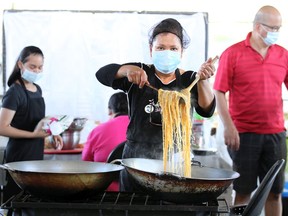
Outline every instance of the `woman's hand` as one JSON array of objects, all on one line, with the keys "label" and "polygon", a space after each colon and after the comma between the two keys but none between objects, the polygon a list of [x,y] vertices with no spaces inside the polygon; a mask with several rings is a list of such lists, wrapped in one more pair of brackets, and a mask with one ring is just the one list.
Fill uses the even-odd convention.
[{"label": "woman's hand", "polygon": [[119,77],[117,78],[123,77],[127,77],[129,81],[130,82],[139,85],[140,89],[141,88],[146,84],[144,83],[148,83],[148,80],[146,72],[141,68],[137,66],[131,65],[123,65],[118,71],[116,78]]},{"label": "woman's hand", "polygon": [[47,120],[48,119],[43,118],[45,119],[40,120],[36,127],[35,128],[33,132],[33,137],[38,138],[44,138],[50,135],[50,133],[48,133],[44,128],[43,130],[44,125]]},{"label": "woman's hand", "polygon": [[61,136],[59,135],[53,135],[52,137],[51,144],[53,148],[57,150],[61,150],[63,147],[63,140]]},{"label": "woman's hand", "polygon": [[214,75],[215,69],[214,64],[218,58],[218,56],[216,56],[213,60],[210,58],[204,63],[202,65],[200,69],[197,74],[199,75],[200,79],[201,80],[197,83],[198,95],[198,103],[201,108],[208,111],[212,108],[211,107],[213,104],[214,95],[212,90],[208,79],[212,76]]},{"label": "woman's hand", "polygon": [[200,79],[200,80],[204,80],[208,79],[214,75],[216,69],[215,68],[214,64],[218,59],[220,57],[216,56],[214,59],[210,58],[204,63],[201,66],[197,74],[199,75]]}]

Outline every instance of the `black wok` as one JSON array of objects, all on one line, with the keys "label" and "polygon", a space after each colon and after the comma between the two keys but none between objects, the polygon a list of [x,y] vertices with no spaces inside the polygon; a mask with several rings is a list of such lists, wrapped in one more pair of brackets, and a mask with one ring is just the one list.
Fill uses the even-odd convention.
[{"label": "black wok", "polygon": [[147,192],[164,200],[175,202],[201,202],[215,199],[225,191],[230,186],[234,179],[239,178],[239,173],[233,171],[221,169],[198,166],[192,166],[192,174],[191,178],[187,178],[174,174],[165,173],[163,167],[163,161],[161,160],[134,158],[129,158],[115,161],[120,162],[123,164],[130,175],[140,187],[143,192]]},{"label": "black wok", "polygon": [[119,173],[124,167],[119,165],[99,162],[75,161],[60,161],[54,160],[48,161],[40,160],[38,161],[29,161],[13,162],[0,165],[0,167],[7,170],[11,176],[21,189],[39,197],[56,198],[81,198],[89,196],[99,191],[104,191],[119,174]]}]

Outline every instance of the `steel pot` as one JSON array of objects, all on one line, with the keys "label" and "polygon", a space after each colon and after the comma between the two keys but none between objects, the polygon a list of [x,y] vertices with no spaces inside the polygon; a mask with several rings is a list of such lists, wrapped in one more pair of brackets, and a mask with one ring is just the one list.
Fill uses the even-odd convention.
[{"label": "steel pot", "polygon": [[61,134],[63,142],[63,146],[62,149],[64,150],[68,150],[75,149],[79,143],[80,139],[80,133],[83,128],[87,120],[86,118],[74,118],[73,122],[71,124],[67,130],[66,130]]},{"label": "steel pot", "polygon": [[200,202],[216,199],[220,195],[230,186],[234,179],[239,178],[239,173],[233,171],[202,166],[192,166],[192,174],[191,178],[187,178],[177,175],[169,173],[165,173],[163,167],[163,161],[161,160],[136,158],[127,158],[129,159],[116,160],[112,162],[115,163],[120,162],[126,169],[130,175],[140,187],[142,191],[147,192],[164,200],[175,202],[183,202],[187,201]]},{"label": "steel pot", "polygon": [[114,179],[116,179],[120,171],[125,168],[119,165],[99,162],[75,161],[60,161],[54,160],[48,161],[41,160],[37,161],[29,161],[13,162],[0,165],[0,168],[6,169],[14,180],[19,186],[22,189],[38,197],[53,198],[55,199],[60,198],[78,199],[92,195],[96,192],[103,191],[107,188]]},{"label": "steel pot", "polygon": [[72,131],[69,130],[65,131],[61,134],[63,142],[63,145],[62,150],[68,150],[75,149],[79,143],[80,139],[80,131]]}]

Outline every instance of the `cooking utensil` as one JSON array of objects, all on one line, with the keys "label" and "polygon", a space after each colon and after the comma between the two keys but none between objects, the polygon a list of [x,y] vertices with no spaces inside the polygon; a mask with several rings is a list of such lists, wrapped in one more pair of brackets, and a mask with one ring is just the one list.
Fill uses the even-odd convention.
[{"label": "cooking utensil", "polygon": [[[187,95],[186,93],[191,91],[191,90],[197,83],[200,79],[200,76],[197,74],[196,73],[194,81],[186,88],[180,91],[181,92],[183,92],[183,95]],[[212,61],[211,63],[212,65],[218,60],[218,56],[216,56]],[[183,103],[181,104],[185,103],[185,101],[182,96],[179,101],[179,103]]]},{"label": "cooking utensil", "polygon": [[[195,80],[189,85],[186,89],[190,91],[195,85],[199,80],[201,78],[196,74]],[[158,89],[150,84],[146,83],[145,84],[145,85],[154,90],[158,92],[159,89]]]},{"label": "cooking utensil", "polygon": [[99,162],[75,161],[61,161],[53,160],[49,161],[40,160],[38,161],[29,161],[13,162],[0,165],[0,168],[7,170],[11,176],[21,189],[39,197],[51,198],[55,199],[60,198],[75,199],[84,198],[100,191],[104,191],[119,174],[119,173],[124,167],[119,165]]},{"label": "cooking utensil", "polygon": [[[188,91],[190,92],[191,90],[196,84],[200,79],[201,78],[197,75],[199,74],[196,74],[195,79],[186,89],[181,90],[181,92],[184,91]],[[158,89],[150,84],[146,83],[145,85],[154,90],[158,92],[159,89]],[[181,97],[179,101],[179,103],[185,103],[185,100]]]},{"label": "cooking utensil", "polygon": [[63,141],[63,145],[62,150],[71,150],[76,148],[79,143],[80,139],[80,131],[74,131],[66,130],[68,131],[64,131],[61,135]]},{"label": "cooking utensil", "polygon": [[149,83],[145,83],[145,85],[154,90],[158,92],[158,89],[150,84]]},{"label": "cooking utensil", "polygon": [[[200,76],[197,74],[196,73],[195,80],[186,88],[188,91],[192,91],[191,90],[196,84],[200,79]],[[213,59],[212,60],[211,64],[213,65],[218,59],[220,57],[217,56]]]},{"label": "cooking utensil", "polygon": [[[73,122],[71,124],[68,129],[64,131],[61,135],[63,141],[63,145],[62,150],[71,150],[76,148],[79,143],[80,139],[80,133],[84,126],[87,120],[87,118],[74,118]],[[50,142],[53,142],[52,136],[50,139]]]},{"label": "cooking utensil", "polygon": [[163,161],[161,160],[138,158],[129,158],[112,161],[116,163],[120,162],[126,169],[136,184],[140,187],[143,192],[147,192],[164,200],[174,202],[189,202],[187,201],[201,202],[215,199],[227,189],[235,179],[239,177],[239,173],[233,171],[202,166],[194,165],[192,167],[192,174],[191,178],[185,178],[173,173],[165,174],[163,167]]},{"label": "cooking utensil", "polygon": [[[61,149],[59,150],[72,150],[76,148],[79,143],[80,139],[80,131],[78,130],[65,130],[61,135],[63,143],[63,145]],[[49,139],[49,143],[51,143],[53,145],[55,141],[54,142],[53,136],[49,136],[48,141]]]}]

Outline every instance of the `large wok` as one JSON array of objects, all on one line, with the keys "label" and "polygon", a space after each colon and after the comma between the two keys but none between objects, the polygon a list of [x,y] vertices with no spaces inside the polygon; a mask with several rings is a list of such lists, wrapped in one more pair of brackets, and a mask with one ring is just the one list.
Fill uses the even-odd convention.
[{"label": "large wok", "polygon": [[14,180],[20,187],[21,189],[39,197],[52,198],[56,199],[59,198],[68,198],[72,199],[77,198],[77,199],[87,197],[99,191],[104,191],[119,174],[119,173],[124,167],[119,165],[99,162],[75,161],[61,161],[54,160],[48,161],[40,160],[38,161],[29,161],[13,162],[0,165],[1,168],[6,169]]},{"label": "large wok", "polygon": [[115,160],[114,162],[120,162],[126,169],[136,184],[140,187],[143,192],[147,192],[164,200],[176,202],[201,202],[215,199],[219,196],[230,186],[234,179],[239,178],[239,173],[233,171],[202,166],[197,165],[192,167],[192,174],[191,178],[187,178],[174,174],[165,173],[163,167],[163,161],[161,160],[136,158],[127,158],[129,159]]}]

